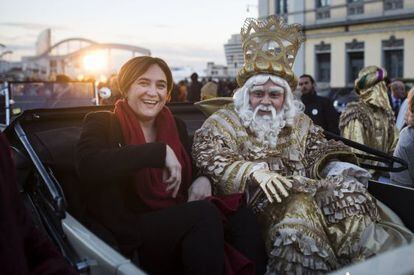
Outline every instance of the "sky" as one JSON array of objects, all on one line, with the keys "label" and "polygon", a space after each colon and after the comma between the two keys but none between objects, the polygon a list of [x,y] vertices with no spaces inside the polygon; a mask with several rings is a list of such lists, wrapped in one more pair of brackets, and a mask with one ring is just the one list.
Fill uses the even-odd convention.
[{"label": "sky", "polygon": [[239,33],[245,17],[257,17],[257,0],[209,0],[205,1],[195,0],[87,0],[0,0],[0,43],[14,52],[6,58],[10,60],[20,60],[20,56],[34,55],[36,38],[41,31],[47,28],[52,28],[52,44],[66,38],[75,37],[81,37],[104,43],[118,43],[129,44],[146,48],[151,50],[152,55],[165,59],[170,66],[181,66],[190,67],[198,71],[203,70],[209,61],[225,65],[224,45],[232,34]]}]

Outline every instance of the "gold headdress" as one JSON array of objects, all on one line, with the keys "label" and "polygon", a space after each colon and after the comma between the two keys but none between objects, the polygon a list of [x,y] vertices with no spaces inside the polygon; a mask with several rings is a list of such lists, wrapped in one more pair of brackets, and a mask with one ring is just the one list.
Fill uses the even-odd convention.
[{"label": "gold headdress", "polygon": [[357,91],[364,90],[369,88],[375,85],[379,82],[384,80],[387,76],[387,71],[383,68],[382,68],[375,66],[368,66],[362,69],[361,69],[359,73],[358,72],[358,77],[355,81],[355,87]]},{"label": "gold headdress", "polygon": [[241,30],[241,36],[245,63],[238,73],[237,82],[241,87],[249,77],[258,73],[267,73],[276,75],[285,79],[289,84],[293,91],[296,87],[297,83],[297,79],[292,70],[293,64],[301,44],[305,39],[304,35],[301,30],[301,25],[297,24],[288,25],[284,22],[283,18],[272,15],[264,19],[259,19],[247,18],[244,25]]},{"label": "gold headdress", "polygon": [[385,82],[387,75],[387,71],[383,68],[375,66],[367,66],[358,72],[358,77],[355,81],[355,89],[359,95],[361,100],[365,102],[383,109],[387,110],[391,115],[394,118],[391,105],[390,104],[387,93],[387,88]]}]

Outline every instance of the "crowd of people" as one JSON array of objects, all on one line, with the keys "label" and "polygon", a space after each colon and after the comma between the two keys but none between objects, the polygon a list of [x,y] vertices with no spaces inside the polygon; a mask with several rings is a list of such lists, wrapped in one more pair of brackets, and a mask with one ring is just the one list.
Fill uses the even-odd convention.
[{"label": "crowd of people", "polygon": [[[335,109],[329,99],[319,96],[315,90],[316,84],[312,76],[305,74],[299,78],[299,89],[301,93],[301,100],[305,106],[305,112],[313,121],[317,125],[327,131],[367,146],[397,157],[405,161],[409,168],[403,172],[385,173],[374,174],[384,180],[390,179],[392,183],[403,186],[414,187],[414,150],[413,146],[414,136],[410,130],[413,126],[412,97],[414,86],[408,94],[404,83],[397,79],[390,80],[385,69],[374,66],[368,66],[360,71],[359,76],[355,83],[355,90],[359,96],[359,100],[355,102],[349,102],[345,110],[340,115]],[[368,164],[379,164],[373,161]],[[354,153],[359,151],[353,149]]]},{"label": "crowd of people", "polygon": [[173,102],[197,102],[204,99],[215,97],[231,97],[234,90],[237,86],[235,79],[221,79],[203,78],[199,82],[199,77],[197,73],[193,73],[190,77],[191,81],[189,82],[185,79],[177,83],[179,84],[174,84],[174,87],[172,91],[171,100]]},{"label": "crowd of people", "polygon": [[[408,170],[390,175],[393,183],[413,187],[414,90],[410,91],[405,108],[405,90],[399,81],[393,81],[387,86],[387,71],[373,65],[362,69],[355,82],[355,90],[359,97],[359,101],[350,103],[342,114],[338,114],[328,99],[318,96],[315,81],[311,75],[305,74],[297,78],[292,70],[291,55],[295,56],[305,38],[298,25],[286,25],[279,17],[271,16],[263,19],[247,19],[241,32],[244,49],[248,49],[243,66],[237,76],[237,84],[230,82],[198,81],[198,74],[191,75],[191,82],[174,84],[169,66],[160,58],[145,56],[129,59],[110,82],[117,95],[114,111],[92,112],[85,117],[81,135],[76,148],[76,165],[87,205],[85,218],[101,224],[112,233],[122,254],[128,257],[137,254],[140,268],[151,274],[317,274],[329,272],[414,241],[414,234],[404,226],[391,210],[368,193],[367,184],[373,173],[360,167],[355,149],[333,139],[327,140],[323,129],[404,159],[408,164]],[[184,122],[172,114],[166,104],[170,100],[182,102],[217,102],[217,108],[211,108],[203,125],[195,133],[191,144]],[[400,133],[395,125],[396,112],[405,109],[405,126]],[[284,41],[277,50],[264,47],[274,41]],[[300,97],[295,96],[295,90],[299,83]],[[220,97],[228,97],[228,104],[223,104]]]},{"label": "crowd of people", "polygon": [[[197,73],[193,73],[190,77],[190,81],[186,78],[177,82],[173,82],[173,86],[170,97],[169,102],[183,102],[192,103],[209,98],[220,97],[231,97],[234,90],[237,86],[236,80],[231,78],[215,79],[203,77],[201,80]],[[101,99],[101,104],[106,105],[113,105],[121,96],[117,82],[116,81],[117,77],[114,73],[106,82],[102,82],[98,84],[98,89],[105,87],[109,88],[112,93],[109,99]]]}]

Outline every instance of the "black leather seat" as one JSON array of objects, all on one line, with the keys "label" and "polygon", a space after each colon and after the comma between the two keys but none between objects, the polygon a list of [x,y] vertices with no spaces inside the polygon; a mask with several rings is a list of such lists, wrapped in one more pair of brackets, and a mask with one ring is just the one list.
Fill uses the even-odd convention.
[{"label": "black leather seat", "polygon": [[43,164],[50,169],[63,191],[66,199],[67,206],[66,210],[80,222],[114,249],[119,250],[117,243],[111,232],[102,225],[101,225],[85,215],[86,203],[82,186],[75,168],[75,147],[80,137],[81,127],[69,126],[71,127],[65,127],[36,132],[32,134],[31,141]]}]

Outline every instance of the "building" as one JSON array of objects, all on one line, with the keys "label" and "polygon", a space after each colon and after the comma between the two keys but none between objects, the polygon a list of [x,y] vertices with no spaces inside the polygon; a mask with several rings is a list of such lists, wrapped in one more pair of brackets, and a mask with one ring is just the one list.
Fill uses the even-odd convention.
[{"label": "building", "polygon": [[205,70],[205,77],[210,78],[224,78],[231,77],[228,73],[228,68],[227,66],[215,64],[214,62],[209,62],[207,63],[207,67]]},{"label": "building", "polygon": [[232,77],[236,77],[237,73],[244,63],[244,58],[241,39],[241,35],[239,34],[233,34],[226,44],[224,46],[225,53],[227,65],[228,76]]},{"label": "building", "polygon": [[390,78],[414,78],[414,70],[409,70],[408,65],[413,64],[414,58],[410,51],[414,49],[414,0],[295,0],[259,0],[259,16],[263,17],[272,14],[278,14],[285,17],[289,23],[299,23],[304,25],[304,31],[307,39],[302,48],[302,56],[298,56],[299,64],[295,64],[295,71],[298,75],[304,72],[313,75],[319,84],[333,87],[352,87],[355,79],[360,69],[369,65],[376,65],[386,68]]}]

